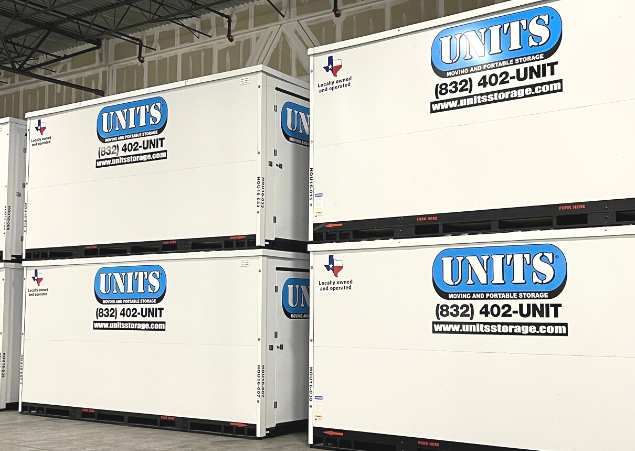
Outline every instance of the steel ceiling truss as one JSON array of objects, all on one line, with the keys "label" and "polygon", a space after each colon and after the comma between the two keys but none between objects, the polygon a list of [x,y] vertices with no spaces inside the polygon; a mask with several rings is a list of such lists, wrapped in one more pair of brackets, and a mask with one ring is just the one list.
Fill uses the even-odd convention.
[{"label": "steel ceiling truss", "polygon": [[[72,57],[99,49],[104,38],[117,38],[139,45],[138,60],[143,63],[142,48],[154,49],[130,34],[166,23],[175,23],[188,30],[198,38],[202,36],[213,37],[208,34],[184,24],[184,20],[208,13],[216,14],[226,20],[228,25],[227,40],[233,41],[231,30],[231,17],[217,10],[247,2],[244,0],[40,0],[1,0],[0,5],[0,70],[11,72],[90,92],[100,96],[104,95],[103,91],[65,82],[32,72],[38,68],[53,71],[44,67]],[[69,48],[88,44],[89,48],[61,55],[53,53]],[[37,59],[44,55],[49,58],[37,64]]]}]

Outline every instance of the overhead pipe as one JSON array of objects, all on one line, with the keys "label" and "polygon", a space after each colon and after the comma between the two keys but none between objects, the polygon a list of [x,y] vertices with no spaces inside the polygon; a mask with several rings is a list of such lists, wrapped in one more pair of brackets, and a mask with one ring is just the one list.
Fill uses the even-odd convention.
[{"label": "overhead pipe", "polygon": [[234,39],[231,33],[231,26],[232,20],[230,16],[222,13],[218,13],[227,20],[228,27],[228,31],[226,36],[229,42],[233,42],[235,40]]},{"label": "overhead pipe", "polygon": [[40,68],[54,72],[51,70],[44,67],[45,66],[58,62],[69,59],[73,57],[98,50],[102,47],[99,45],[69,54],[65,54],[61,56],[55,56],[55,58],[45,61],[41,63],[24,67],[25,70],[32,70]]},{"label": "overhead pipe", "polygon": [[139,38],[135,38],[138,42],[138,54],[137,58],[140,63],[143,64],[145,60],[145,59],[142,54],[143,45],[143,41]]},{"label": "overhead pipe", "polygon": [[338,18],[341,16],[341,13],[339,9],[338,8],[338,0],[334,0],[334,7],[332,11],[337,19]]},{"label": "overhead pipe", "polygon": [[99,89],[95,89],[80,85],[71,83],[61,80],[44,76],[21,69],[0,65],[0,70],[1,70],[44,81],[65,86],[71,88],[89,92],[102,97],[106,94],[104,91]]}]

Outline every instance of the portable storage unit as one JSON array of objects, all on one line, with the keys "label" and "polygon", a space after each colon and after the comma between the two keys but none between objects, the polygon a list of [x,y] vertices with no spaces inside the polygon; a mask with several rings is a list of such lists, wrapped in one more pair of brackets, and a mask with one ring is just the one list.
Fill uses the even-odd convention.
[{"label": "portable storage unit", "polygon": [[306,428],[308,408],[308,255],[270,250],[237,250],[231,251],[26,262],[25,316],[23,347],[24,364],[21,385],[20,412],[194,431],[259,437]]},{"label": "portable storage unit", "polygon": [[19,395],[20,359],[20,337],[22,325],[22,309],[23,271],[20,264],[5,262],[0,262],[0,410],[9,407],[17,407]]},{"label": "portable storage unit", "polygon": [[0,122],[0,172],[0,189],[4,189],[0,195],[5,199],[3,229],[3,238],[0,244],[0,260],[8,261],[15,260],[21,260],[22,254],[24,195],[26,166],[26,121],[10,118],[2,118]]},{"label": "portable storage unit", "polygon": [[29,114],[28,193],[28,227],[25,258],[36,259],[182,251],[235,247],[270,246],[294,250],[293,244],[307,239],[308,165],[308,143],[309,121],[307,84],[262,66],[258,66],[55,108]]},{"label": "portable storage unit", "polygon": [[[635,61],[619,43],[630,39],[635,2],[619,0],[600,6],[592,0],[524,1],[517,0],[310,50],[311,66],[311,223],[314,241],[329,241],[376,236],[411,237],[457,232],[543,226],[572,227],[631,221],[635,207],[635,192],[630,182],[635,160],[634,146],[635,88],[629,75],[635,71]],[[524,223],[491,224],[489,220],[524,219]]]},{"label": "portable storage unit", "polygon": [[310,443],[317,448],[396,451],[518,449],[548,451],[584,451],[630,449],[635,439],[635,358],[635,306],[632,301],[633,268],[630,262],[635,251],[635,226],[523,232],[497,234],[311,245]]}]

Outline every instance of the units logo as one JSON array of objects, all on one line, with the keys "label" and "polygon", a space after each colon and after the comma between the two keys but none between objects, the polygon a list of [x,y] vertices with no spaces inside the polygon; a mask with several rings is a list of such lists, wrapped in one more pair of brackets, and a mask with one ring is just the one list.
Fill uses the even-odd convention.
[{"label": "units logo", "polygon": [[164,269],[157,265],[140,266],[102,267],[97,271],[94,281],[94,293],[98,302],[102,304],[159,304],[165,296],[167,279]]},{"label": "units logo", "polygon": [[309,280],[300,278],[290,278],[285,281],[282,292],[282,302],[283,310],[286,316],[291,319],[309,319]]},{"label": "units logo", "polygon": [[440,252],[434,260],[432,272],[434,288],[443,299],[552,299],[559,295],[565,287],[567,276],[567,265],[565,257],[560,249],[550,244],[539,244],[537,245],[515,245],[494,247],[447,249]]},{"label": "units logo", "polygon": [[35,269],[34,271],[34,275],[32,276],[32,280],[37,283],[38,288],[43,280],[43,273]]},{"label": "units logo", "polygon": [[550,7],[541,7],[533,9],[474,22],[445,29],[437,35],[432,45],[432,67],[439,77],[450,77],[500,67],[504,67],[549,58],[557,51],[562,39],[562,20],[558,12]]},{"label": "units logo", "polygon": [[327,73],[330,72],[332,73],[334,77],[337,77],[338,72],[341,70],[342,66],[342,62],[340,59],[336,60],[334,60],[333,56],[329,56],[327,60],[327,66],[324,66],[324,68]]},{"label": "units logo", "polygon": [[329,255],[329,263],[326,265],[324,265],[327,271],[331,271],[335,277],[338,277],[338,274],[342,271],[343,267],[343,262],[340,260],[335,259],[333,255]]},{"label": "units logo", "polygon": [[46,126],[45,122],[44,122],[39,119],[38,118],[37,124],[35,128],[36,131],[40,133],[40,135],[43,135],[45,130],[46,130]]},{"label": "units logo", "polygon": [[309,108],[297,104],[292,102],[287,102],[282,106],[281,117],[281,121],[282,131],[285,137],[288,141],[306,146],[309,146],[309,133],[310,119]]},{"label": "units logo", "polygon": [[108,142],[157,135],[163,131],[167,123],[168,115],[168,107],[166,101],[161,97],[153,97],[147,99],[113,105],[102,108],[98,115],[97,122],[97,135],[101,142]]}]

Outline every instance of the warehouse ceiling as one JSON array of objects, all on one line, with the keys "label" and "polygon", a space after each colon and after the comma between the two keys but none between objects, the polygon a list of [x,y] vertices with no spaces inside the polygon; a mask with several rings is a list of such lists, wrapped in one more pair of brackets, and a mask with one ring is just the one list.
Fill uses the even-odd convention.
[{"label": "warehouse ceiling", "polygon": [[[140,41],[130,34],[167,23],[175,23],[185,26],[182,21],[205,14],[213,13],[228,19],[220,10],[246,3],[251,0],[0,0],[0,69],[42,79],[48,79],[30,71],[64,59],[99,48],[103,38],[116,38],[142,45]],[[91,46],[80,51],[61,54],[64,50],[87,44]],[[198,30],[186,26],[193,34],[209,36]],[[47,61],[37,64],[38,59],[44,55]]]}]

